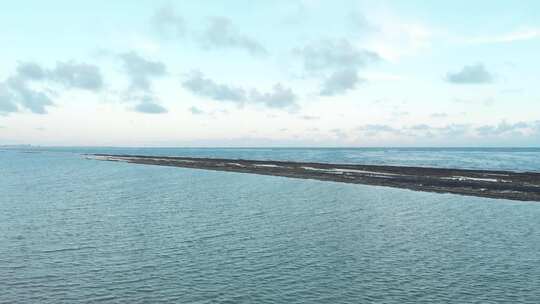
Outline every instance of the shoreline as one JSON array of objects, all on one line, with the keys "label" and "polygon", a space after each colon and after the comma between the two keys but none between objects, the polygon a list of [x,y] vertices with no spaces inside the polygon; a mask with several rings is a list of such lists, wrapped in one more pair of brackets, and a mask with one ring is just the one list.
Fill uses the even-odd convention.
[{"label": "shoreline", "polygon": [[525,201],[540,201],[540,173],[528,172],[456,169],[425,167],[343,164],[303,162],[205,158],[106,154],[86,154],[87,158],[103,161],[118,161],[139,164],[180,167],[185,168],[279,176],[293,178],[382,186],[428,192],[447,193],[481,197]]}]

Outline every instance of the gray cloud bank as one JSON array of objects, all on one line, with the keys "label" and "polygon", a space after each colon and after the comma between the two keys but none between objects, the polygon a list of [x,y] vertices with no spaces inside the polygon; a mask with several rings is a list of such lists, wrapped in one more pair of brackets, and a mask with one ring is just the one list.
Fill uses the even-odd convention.
[{"label": "gray cloud bank", "polygon": [[491,72],[489,72],[483,64],[472,65],[464,66],[460,71],[456,72],[448,72],[445,78],[448,82],[455,84],[485,84],[493,82],[494,78]]},{"label": "gray cloud bank", "polygon": [[213,17],[210,18],[207,26],[200,38],[200,42],[203,47],[207,49],[238,49],[246,51],[252,55],[266,55],[267,51],[258,41],[248,36],[243,34],[235,27],[230,19],[225,17]]},{"label": "gray cloud bank", "polygon": [[320,95],[325,96],[329,96],[338,95],[346,92],[355,88],[358,83],[365,82],[365,79],[359,78],[356,69],[345,69],[334,72],[328,77],[324,81],[320,91]]},{"label": "gray cloud bank", "polygon": [[209,98],[218,101],[232,102],[240,106],[242,106],[248,103],[253,104],[261,104],[269,108],[273,108],[282,109],[287,108],[291,109],[296,107],[296,103],[297,97],[291,89],[285,87],[280,84],[275,84],[271,91],[267,92],[261,92],[256,89],[245,90],[245,88],[218,83],[213,80],[204,76],[200,71],[192,71],[182,83],[183,87],[192,93],[199,96]]},{"label": "gray cloud bank", "polygon": [[[325,131],[326,135],[330,134],[335,140],[337,145],[356,143],[364,145],[371,143],[395,145],[417,146],[491,146],[495,147],[506,146],[529,146],[540,141],[540,120],[531,121],[507,122],[503,120],[499,123],[482,125],[466,124],[449,124],[437,126],[422,124],[407,125],[398,127],[386,124],[365,124],[352,128],[343,129],[337,128]],[[322,133],[319,138],[325,138]],[[326,142],[331,139],[326,138]]]},{"label": "gray cloud bank", "polygon": [[161,35],[169,37],[172,36],[179,37],[183,37],[186,32],[186,26],[185,21],[183,17],[177,14],[173,7],[169,5],[170,6],[165,6],[158,9],[151,18],[151,22],[154,27]]},{"label": "gray cloud bank", "polygon": [[122,64],[123,68],[129,80],[129,88],[124,97],[128,101],[136,101],[139,103],[132,109],[137,112],[148,114],[161,114],[168,113],[167,109],[156,102],[157,98],[152,91],[152,81],[157,78],[161,78],[167,74],[167,70],[165,64],[161,62],[148,59],[134,52],[128,52],[117,55]]},{"label": "gray cloud bank", "polygon": [[509,138],[516,137],[528,137],[535,136],[540,138],[540,120],[536,121],[508,123],[509,122],[503,121],[495,125],[487,125],[475,126],[471,124],[451,124],[439,127],[431,126],[424,124],[419,124],[397,128],[389,125],[369,124],[358,127],[354,130],[364,136],[373,137],[387,134],[399,136],[412,137],[436,137],[443,138],[448,140],[460,137],[491,138],[505,137]]},{"label": "gray cloud bank", "polygon": [[103,79],[99,68],[94,65],[70,61],[68,62],[57,62],[57,63],[54,69],[45,69],[36,63],[28,62],[19,63],[14,78],[25,82],[32,81],[49,81],[58,83],[69,89],[80,89],[92,91],[96,91],[103,88]]},{"label": "gray cloud bank", "polygon": [[202,110],[194,106],[193,106],[189,108],[189,111],[194,115],[202,115],[206,113]]},{"label": "gray cloud bank", "polygon": [[46,114],[47,110],[46,107],[53,105],[53,103],[48,94],[41,91],[36,90],[30,87],[28,83],[24,79],[17,77],[13,77],[7,80],[7,86],[9,89],[10,98],[11,102],[29,110],[33,113],[38,114]]},{"label": "gray cloud bank", "polygon": [[4,84],[0,84],[0,115],[5,115],[9,113],[16,112],[19,110],[18,107],[14,101],[12,94],[9,90]]},{"label": "gray cloud bank", "polygon": [[229,49],[234,49],[244,51],[254,56],[266,56],[268,52],[262,44],[254,38],[242,33],[240,29],[236,27],[231,19],[221,16],[208,17],[202,31],[190,31],[184,18],[175,11],[174,7],[170,5],[159,8],[153,15],[150,20],[151,24],[161,36],[170,38],[174,37],[183,39],[186,38],[194,39],[194,42],[206,50]]},{"label": "gray cloud bank", "polygon": [[346,39],[338,39],[336,40],[326,39],[306,45],[304,47],[295,49],[294,52],[302,57],[303,59],[305,69],[309,71],[314,71],[340,69],[347,68],[356,68],[365,66],[370,63],[380,61],[381,59],[379,55],[373,52],[363,49],[359,49],[354,46]]},{"label": "gray cloud bank", "polygon": [[134,107],[135,112],[150,114],[158,114],[167,113],[168,111],[167,109],[160,105],[149,100],[147,101],[142,101]]},{"label": "gray cloud bank", "polygon": [[270,92],[260,92],[256,89],[252,89],[249,98],[251,100],[258,103],[261,103],[270,108],[287,108],[295,105],[295,102],[297,98],[293,91],[289,88],[283,87],[280,83],[275,84]]},{"label": "gray cloud bank", "polygon": [[308,44],[301,48],[297,48],[292,51],[302,59],[303,63],[303,67],[309,76],[323,79],[319,93],[322,96],[328,96],[341,95],[356,88],[358,85],[366,80],[358,76],[359,70],[367,65],[381,61],[381,57],[376,53],[368,50],[358,48],[353,45],[346,39],[328,39]]},{"label": "gray cloud bank", "polygon": [[151,90],[150,81],[154,78],[160,77],[166,75],[166,68],[164,64],[158,61],[152,61],[141,56],[134,52],[129,52],[118,55],[123,64],[123,67],[130,81],[130,89],[135,90],[139,90],[147,92]]},{"label": "gray cloud bank", "polygon": [[47,85],[59,85],[67,89],[78,89],[92,91],[100,91],[103,87],[103,79],[100,70],[97,66],[88,64],[70,61],[68,62],[57,62],[56,66],[52,69],[45,68],[36,63],[30,62],[25,62],[19,63],[15,73],[7,79],[4,83],[0,83],[0,114],[6,115],[10,113],[17,112],[22,108],[26,109],[36,114],[47,114],[47,106],[52,106],[51,91]]},{"label": "gray cloud bank", "polygon": [[199,71],[192,71],[181,85],[191,92],[196,95],[213,99],[219,101],[229,101],[241,104],[246,101],[246,93],[243,88],[220,84],[206,77]]},{"label": "gray cloud bank", "polygon": [[75,88],[93,91],[100,90],[103,86],[103,80],[99,69],[97,66],[88,64],[69,62],[63,63],[61,62],[57,64],[55,69],[51,71],[51,78],[65,86],[67,88]]}]

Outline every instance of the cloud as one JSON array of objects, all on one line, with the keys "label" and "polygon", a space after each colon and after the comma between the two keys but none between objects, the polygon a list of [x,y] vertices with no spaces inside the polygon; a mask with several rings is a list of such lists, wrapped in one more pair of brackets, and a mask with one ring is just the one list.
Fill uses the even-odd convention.
[{"label": "cloud", "polygon": [[194,106],[193,106],[189,108],[189,110],[192,114],[197,115],[201,115],[206,113],[202,110]]},{"label": "cloud", "polygon": [[425,124],[417,124],[409,127],[410,130],[419,131],[428,131],[432,129],[429,125]]},{"label": "cloud", "polygon": [[450,124],[446,126],[439,128],[433,128],[432,132],[438,132],[440,136],[442,136],[452,138],[465,135],[466,133],[470,132],[471,126],[470,124]]},{"label": "cloud", "polygon": [[157,114],[168,113],[167,109],[155,102],[156,98],[152,90],[152,81],[167,74],[166,67],[162,62],[150,60],[141,56],[135,52],[131,51],[126,53],[119,54],[118,57],[123,64],[124,71],[125,71],[129,80],[129,88],[124,94],[124,99],[129,100],[139,100],[139,103],[132,109],[138,113]]},{"label": "cloud", "polygon": [[488,137],[495,136],[499,136],[504,134],[509,135],[521,135],[527,129],[534,128],[534,124],[522,122],[512,123],[507,123],[506,121],[502,121],[497,125],[494,126],[486,125],[475,128],[479,135]]},{"label": "cloud", "polygon": [[250,99],[255,102],[263,103],[265,105],[270,108],[285,108],[289,107],[294,106],[296,101],[297,97],[291,89],[283,87],[280,83],[273,86],[272,92],[262,93],[254,89],[251,92]]},{"label": "cloud", "polygon": [[367,81],[366,79],[358,76],[359,69],[369,64],[381,61],[380,55],[371,51],[357,48],[346,39],[328,39],[308,44],[301,48],[294,49],[293,52],[302,58],[304,70],[312,77],[321,78],[321,87],[318,93],[322,96],[330,96],[343,94],[350,90],[354,89],[358,83]]},{"label": "cloud", "polygon": [[327,39],[306,45],[302,48],[296,48],[293,52],[302,57],[304,64],[304,68],[308,71],[330,70],[348,68],[355,68],[362,67],[370,63],[380,61],[381,59],[377,53],[362,49],[358,49],[355,47],[346,39],[334,40]]},{"label": "cloud", "polygon": [[34,62],[19,62],[14,75],[10,76],[0,88],[0,112],[4,114],[18,111],[20,107],[25,108],[36,114],[47,114],[47,107],[53,105],[50,95],[52,90],[45,88],[39,90],[35,88],[49,84],[58,84],[68,89],[80,89],[94,91],[100,90],[103,86],[103,81],[99,67],[93,65],[82,63],[71,62],[57,62],[55,69],[47,69]]},{"label": "cloud", "polygon": [[341,140],[342,140],[348,137],[348,133],[343,130],[336,128],[332,129],[329,131],[336,137]]},{"label": "cloud", "polygon": [[133,108],[136,112],[148,114],[161,114],[166,113],[169,111],[167,109],[160,105],[148,99],[142,101]]},{"label": "cloud", "polygon": [[83,63],[67,62],[58,62],[55,69],[50,72],[50,78],[62,84],[68,88],[75,88],[93,91],[100,90],[103,86],[103,81],[100,70],[97,66]]},{"label": "cloud", "polygon": [[437,126],[433,126],[426,124],[420,124],[406,125],[397,127],[385,124],[370,124],[362,125],[350,130],[340,130],[342,137],[360,142],[364,142],[367,137],[374,138],[379,142],[387,140],[392,140],[388,142],[402,141],[402,143],[409,143],[417,146],[423,144],[434,145],[471,145],[475,146],[488,144],[491,145],[500,145],[501,143],[512,144],[523,144],[540,137],[540,120],[534,121],[521,121],[510,123],[503,120],[497,124],[485,125],[461,124],[449,124]]},{"label": "cloud", "polygon": [[242,34],[236,29],[231,20],[225,17],[211,17],[209,21],[208,25],[201,37],[201,43],[204,48],[211,49],[238,49],[246,51],[252,55],[266,55],[267,51],[259,42],[252,38]]},{"label": "cloud", "polygon": [[332,96],[342,94],[349,90],[354,89],[359,82],[364,82],[365,80],[359,78],[355,69],[344,69],[332,73],[331,75],[324,80],[320,93],[320,95],[325,96]]},{"label": "cloud", "polygon": [[398,135],[402,133],[401,130],[395,128],[388,125],[378,124],[368,124],[357,127],[356,130],[361,132],[368,136],[375,136],[380,134],[381,133],[385,133],[396,134]]},{"label": "cloud", "polygon": [[172,36],[181,37],[185,35],[186,29],[186,25],[184,19],[180,16],[179,16],[171,5],[170,5],[159,8],[154,14],[151,19],[151,23],[160,34],[164,36]]},{"label": "cloud", "polygon": [[503,121],[494,125],[488,125],[474,126],[470,124],[450,124],[440,127],[435,127],[423,124],[410,126],[401,128],[401,131],[408,136],[415,137],[423,135],[448,139],[453,138],[467,137],[476,138],[499,137],[514,137],[527,136],[533,134],[540,134],[540,124],[537,122],[520,122],[510,123]]},{"label": "cloud", "polygon": [[36,63],[30,62],[19,62],[18,66],[17,67],[16,72],[18,76],[19,77],[26,80],[32,80],[36,81],[45,79],[47,75],[48,72],[46,70]]},{"label": "cloud", "polygon": [[13,95],[13,99],[19,104],[25,108],[36,114],[46,114],[47,112],[46,107],[54,104],[49,97],[44,93],[30,88],[25,79],[21,77],[12,77],[7,80],[7,85],[11,91]]},{"label": "cloud", "polygon": [[16,71],[15,75],[9,77],[4,84],[0,85],[0,112],[4,115],[18,111],[20,107],[27,109],[36,114],[46,114],[47,112],[46,107],[53,104],[49,97],[44,93],[31,88],[30,82],[37,81],[41,81],[47,78],[47,71],[37,64],[35,63],[29,63],[19,62]]},{"label": "cloud", "polygon": [[205,77],[200,71],[193,71],[188,76],[186,80],[182,84],[182,86],[194,94],[220,101],[231,101],[236,103],[243,104],[246,100],[246,93],[242,88],[224,85],[225,84],[219,84],[210,79]]},{"label": "cloud", "polygon": [[367,19],[366,15],[365,15],[357,11],[354,11],[348,14],[348,23],[350,23],[353,27],[355,31],[358,31],[364,34],[372,32],[378,32],[379,28]]},{"label": "cloud", "polygon": [[94,65],[83,63],[77,63],[73,61],[67,62],[57,62],[54,69],[47,69],[34,62],[19,62],[16,70],[16,74],[14,77],[25,83],[34,82],[47,81],[47,82],[60,84],[69,89],[81,89],[93,91],[100,90],[103,86],[103,79],[99,67]]},{"label": "cloud", "polygon": [[123,63],[123,66],[130,80],[130,89],[135,90],[139,90],[145,92],[149,92],[151,89],[151,80],[154,78],[164,76],[166,73],[166,68],[164,64],[158,61],[153,61],[142,57],[134,52],[129,52],[118,55]]},{"label": "cloud", "polygon": [[291,89],[285,87],[280,84],[275,84],[270,92],[261,92],[255,88],[248,91],[241,87],[232,86],[218,83],[206,77],[199,71],[192,71],[182,83],[183,87],[196,95],[212,99],[218,101],[227,101],[235,103],[240,106],[242,106],[247,103],[256,104],[258,103],[270,108],[292,108],[296,107],[296,101],[297,97]]},{"label": "cloud", "polygon": [[[195,35],[187,35],[191,38],[203,48],[207,50],[234,49],[244,51],[254,56],[263,56],[269,54],[264,46],[254,38],[244,34],[237,28],[229,18],[221,16],[208,17],[204,29],[199,33],[191,33]],[[168,5],[157,10],[150,19],[151,24],[161,36],[171,38],[177,38],[186,36],[188,29],[184,18],[177,13],[172,5]]]},{"label": "cloud", "polygon": [[426,124],[417,124],[409,126],[405,126],[398,128],[383,124],[368,124],[357,127],[355,130],[360,132],[366,136],[375,137],[373,136],[396,135],[410,137],[430,137],[455,138],[466,134],[473,130],[471,124],[450,124],[445,126],[439,127],[430,126]]},{"label": "cloud", "polygon": [[465,66],[458,72],[451,72],[447,73],[445,80],[454,84],[484,84],[493,82],[493,75],[481,64]]},{"label": "cloud", "polygon": [[17,112],[18,108],[16,104],[13,100],[13,96],[3,84],[0,84],[0,115],[6,115],[10,113]]}]

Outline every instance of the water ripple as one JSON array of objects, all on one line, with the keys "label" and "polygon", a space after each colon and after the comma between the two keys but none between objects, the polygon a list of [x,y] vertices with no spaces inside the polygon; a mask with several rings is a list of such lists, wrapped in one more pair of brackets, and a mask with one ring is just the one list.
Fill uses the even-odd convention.
[{"label": "water ripple", "polygon": [[85,161],[79,157],[53,153],[25,154],[23,158],[7,151],[0,160],[0,255],[0,303],[367,303],[540,303],[540,204],[413,192],[405,190],[232,173]]}]

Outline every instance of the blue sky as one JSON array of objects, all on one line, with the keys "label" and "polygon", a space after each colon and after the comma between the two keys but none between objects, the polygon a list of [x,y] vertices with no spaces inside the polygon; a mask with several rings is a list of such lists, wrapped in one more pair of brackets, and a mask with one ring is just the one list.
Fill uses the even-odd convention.
[{"label": "blue sky", "polygon": [[0,12],[0,37],[3,45],[0,62],[0,144],[144,146],[540,146],[540,3],[536,1],[378,1],[183,1],[171,2],[141,1],[23,1],[3,3]]}]

